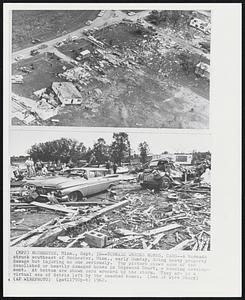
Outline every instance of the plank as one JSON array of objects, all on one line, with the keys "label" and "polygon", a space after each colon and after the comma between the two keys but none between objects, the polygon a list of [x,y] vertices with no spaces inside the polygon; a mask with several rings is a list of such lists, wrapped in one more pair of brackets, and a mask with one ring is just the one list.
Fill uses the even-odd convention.
[{"label": "plank", "polygon": [[56,228],[49,230],[40,235],[39,238],[32,243],[31,243],[27,246],[34,247],[32,246],[37,246],[41,247],[42,246],[46,246],[48,244],[53,242],[58,236],[63,234],[65,232],[65,228],[63,227],[56,227]]},{"label": "plank", "polygon": [[10,207],[13,208],[34,208],[35,206],[29,203],[10,203]]},{"label": "plank", "polygon": [[91,202],[87,202],[83,201],[85,202],[63,202],[61,203],[67,206],[79,206],[94,205],[109,205],[112,203],[108,201],[102,202],[104,201]]},{"label": "plank", "polygon": [[148,235],[153,235],[167,231],[176,229],[180,227],[181,227],[183,226],[176,223],[173,224],[171,224],[158,228],[146,231],[143,233],[141,234]]},{"label": "plank", "polygon": [[42,203],[37,202],[33,201],[35,202],[31,202],[31,204],[37,207],[50,210],[57,211],[64,213],[76,213],[76,211],[71,209],[69,209],[60,205],[53,205]]},{"label": "plank", "polygon": [[187,247],[191,245],[196,243],[196,239],[187,239],[183,241],[172,248],[170,249],[173,250],[183,250]]},{"label": "plank", "polygon": [[151,249],[152,247],[153,246],[157,245],[163,237],[164,235],[165,237],[165,233],[161,233],[159,234],[158,234],[154,240],[148,245],[147,249]]}]

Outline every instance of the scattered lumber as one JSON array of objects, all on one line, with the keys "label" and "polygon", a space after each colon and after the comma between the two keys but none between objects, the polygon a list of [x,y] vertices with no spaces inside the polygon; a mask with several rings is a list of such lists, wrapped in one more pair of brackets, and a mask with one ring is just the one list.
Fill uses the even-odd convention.
[{"label": "scattered lumber", "polygon": [[77,225],[80,225],[87,222],[92,220],[93,219],[102,215],[115,209],[121,208],[122,207],[126,205],[131,201],[129,200],[124,200],[119,202],[102,209],[90,215],[85,217],[81,217],[77,222]]},{"label": "scattered lumber", "polygon": [[109,245],[105,248],[114,248],[116,246],[122,245],[127,242],[137,239],[143,238],[143,235],[138,235],[140,236],[130,236],[124,237],[120,239],[114,243],[110,245]]},{"label": "scattered lumber", "polygon": [[[58,220],[52,220],[49,222],[28,233],[25,234],[15,240],[11,242],[11,246],[15,245],[19,243],[23,240],[28,238],[34,235],[38,234],[39,235],[29,241],[23,242],[23,246],[44,246],[48,244],[53,242],[58,236],[63,234],[68,228],[77,226],[85,223],[112,210],[117,209],[129,203],[129,200],[124,200],[120,202],[112,205],[111,205],[96,212],[86,217],[82,217],[75,221],[73,221],[62,224],[58,222],[57,226],[51,227],[47,227],[54,224]],[[47,205],[47,203],[44,207],[42,203],[41,208],[45,208],[54,207],[57,209],[57,205]],[[74,213],[75,211],[64,208],[63,212],[68,213],[72,212]],[[41,207],[38,202],[31,202],[35,205],[37,203],[37,207]],[[63,209],[58,206],[58,209]]]},{"label": "scattered lumber", "polygon": [[38,247],[44,246],[48,244],[53,242],[58,236],[63,234],[64,233],[66,229],[63,227],[56,227],[58,228],[51,229],[47,231],[40,235],[38,239],[29,246],[40,246]]},{"label": "scattered lumber", "polygon": [[74,244],[80,240],[85,238],[85,234],[89,232],[87,231],[83,233],[74,238],[73,241],[69,243],[66,247],[67,248],[71,248]]},{"label": "scattered lumber", "polygon": [[33,230],[23,235],[22,235],[19,237],[13,240],[10,244],[10,246],[13,246],[17,244],[21,241],[28,238],[37,233],[43,232],[47,226],[54,224],[56,222],[56,218],[55,220],[48,221],[48,222]]}]

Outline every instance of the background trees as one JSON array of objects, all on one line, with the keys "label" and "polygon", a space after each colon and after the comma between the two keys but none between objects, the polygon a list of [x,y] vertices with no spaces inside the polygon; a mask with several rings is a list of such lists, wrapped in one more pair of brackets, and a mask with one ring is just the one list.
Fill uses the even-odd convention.
[{"label": "background trees", "polygon": [[44,143],[39,143],[32,146],[28,153],[33,159],[35,162],[39,159],[42,161],[53,161],[57,162],[59,160],[62,162],[68,162],[71,158],[73,162],[77,162],[77,161],[85,158],[86,151],[86,147],[81,143],[80,143],[75,140],[71,139],[62,138],[53,141],[49,141]]},{"label": "background trees", "polygon": [[[84,144],[73,139],[63,138],[43,143],[39,143],[35,144],[29,149],[28,154],[32,157],[34,161],[40,160],[44,162],[53,161],[58,162],[58,160],[66,163],[70,160],[78,166],[91,165],[98,165],[105,164],[109,160],[116,163],[120,166],[124,162],[129,162],[133,159],[140,160],[142,164],[145,164],[150,151],[149,146],[145,140],[138,145],[138,154],[135,153],[131,155],[131,149],[128,134],[124,132],[113,133],[113,140],[109,146],[103,138],[99,138],[92,147],[86,148]],[[201,152],[193,151],[193,156],[192,163],[197,164],[204,160],[211,160],[211,154],[209,151],[205,152]],[[11,162],[22,160],[25,161],[27,157],[25,156],[20,156],[18,157],[11,157]],[[164,150],[163,154],[168,154],[168,152]]]},{"label": "background trees", "polygon": [[104,164],[109,158],[109,146],[108,146],[103,138],[99,138],[95,144],[94,145],[92,151],[98,164]]},{"label": "background trees", "polygon": [[189,22],[192,16],[192,12],[190,11],[176,10],[160,10],[162,11],[153,10],[151,14],[148,16],[147,20],[153,24],[157,26],[159,25],[164,26],[171,26],[174,28],[187,25]]},{"label": "background trees", "polygon": [[110,147],[110,154],[111,160],[119,165],[121,165],[122,161],[126,158],[128,158],[130,161],[130,143],[128,138],[128,134],[124,132],[119,132],[121,133],[114,133],[113,136],[113,141]]}]

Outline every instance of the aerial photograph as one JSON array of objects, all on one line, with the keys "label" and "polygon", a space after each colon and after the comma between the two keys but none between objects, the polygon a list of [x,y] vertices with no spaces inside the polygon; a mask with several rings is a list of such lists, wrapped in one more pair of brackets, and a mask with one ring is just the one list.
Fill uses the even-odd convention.
[{"label": "aerial photograph", "polygon": [[209,94],[211,23],[211,12],[199,10],[34,10],[13,10],[12,15],[12,34],[11,115],[12,125],[37,126],[115,127],[150,128],[204,129],[209,129]]}]

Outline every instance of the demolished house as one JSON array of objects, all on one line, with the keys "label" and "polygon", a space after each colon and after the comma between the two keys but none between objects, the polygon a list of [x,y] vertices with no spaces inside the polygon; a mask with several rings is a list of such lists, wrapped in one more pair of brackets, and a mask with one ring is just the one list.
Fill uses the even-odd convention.
[{"label": "demolished house", "polygon": [[53,82],[52,86],[52,90],[53,90],[58,99],[61,103],[63,105],[77,104],[81,104],[82,102],[82,97],[80,93],[74,85],[70,82]]},{"label": "demolished house", "polygon": [[35,120],[35,116],[31,114],[30,110],[23,104],[19,103],[12,98],[11,104],[12,118],[13,120],[14,118],[17,123],[21,122],[27,125],[34,121]]},{"label": "demolished house", "polygon": [[11,78],[11,82],[15,84],[22,84],[23,82],[23,76],[21,75],[12,75]]},{"label": "demolished house", "polygon": [[209,80],[210,78],[210,66],[208,64],[201,62],[200,62],[196,65],[195,72],[196,74]]},{"label": "demolished house", "polygon": [[90,53],[90,51],[89,50],[85,50],[80,52],[80,56],[83,58],[89,57]]},{"label": "demolished house", "polygon": [[199,30],[205,33],[206,34],[210,34],[210,24],[206,22],[205,22],[202,20],[197,18],[193,18],[190,22],[190,26],[194,27]]},{"label": "demolished house", "polygon": [[34,121],[41,120],[46,120],[52,117],[57,114],[57,108],[56,108],[45,100],[46,99],[41,99],[40,101],[36,101],[25,97],[21,97],[17,95],[13,94],[11,103],[12,107],[12,116],[15,117],[21,121],[28,125],[29,124]]}]

